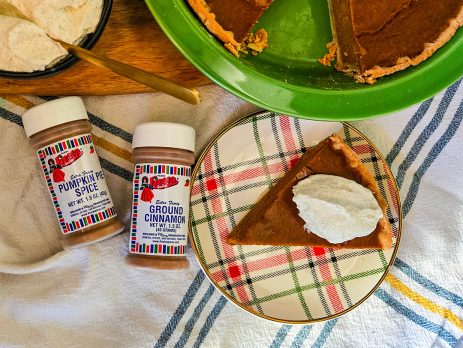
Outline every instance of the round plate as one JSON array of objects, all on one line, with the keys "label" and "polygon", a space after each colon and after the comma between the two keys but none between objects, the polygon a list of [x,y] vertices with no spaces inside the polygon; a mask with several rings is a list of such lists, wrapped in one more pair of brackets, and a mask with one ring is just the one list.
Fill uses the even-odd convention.
[{"label": "round plate", "polygon": [[[42,71],[26,72],[13,72],[0,70],[0,77],[16,79],[32,79],[52,76],[68,68],[77,62],[80,59],[72,55],[67,55],[56,64]],[[86,49],[91,49],[96,43],[103,32],[109,18],[112,6],[112,0],[104,0],[101,17],[99,22],[94,32],[90,34],[81,42],[80,46]]]},{"label": "round plate", "polygon": [[157,21],[166,34],[187,59],[209,78],[235,95],[265,109],[306,118],[326,120],[356,120],[392,112],[411,105],[432,96],[459,78],[463,73],[463,59],[460,59],[460,53],[463,49],[463,30],[459,30],[452,40],[426,61],[417,66],[381,79],[372,86],[355,83],[352,79],[333,69],[324,67],[316,61],[326,53],[326,44],[332,37],[329,21],[327,1],[305,1],[295,0],[275,1],[262,17],[257,26],[265,28],[269,34],[269,47],[256,57],[250,56],[239,59],[230,54],[215,38],[210,35],[187,5],[186,0],[145,0]]},{"label": "round plate", "polygon": [[[211,143],[202,155],[193,173],[191,205],[190,240],[202,268],[213,284],[230,300],[245,310],[258,316],[275,321],[294,324],[305,324],[334,318],[356,307],[374,292],[386,275],[396,255],[401,233],[401,211],[399,195],[392,173],[380,153],[365,136],[348,124],[310,121],[266,112],[247,117],[230,126]],[[300,157],[304,148],[313,145],[336,132],[359,156],[375,177],[382,193],[388,204],[387,214],[393,231],[393,247],[389,250],[355,250],[294,247],[250,246],[230,246],[225,238],[269,187],[277,181]]]}]

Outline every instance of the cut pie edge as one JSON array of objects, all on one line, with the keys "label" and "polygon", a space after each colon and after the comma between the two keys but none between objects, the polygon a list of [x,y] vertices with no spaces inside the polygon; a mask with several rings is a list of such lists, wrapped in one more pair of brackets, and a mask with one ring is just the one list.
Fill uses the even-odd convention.
[{"label": "cut pie edge", "polygon": [[[443,31],[441,33],[435,41],[431,43],[426,43],[423,52],[416,56],[411,58],[407,56],[398,58],[396,64],[396,65],[388,67],[375,66],[372,68],[367,70],[362,73],[355,69],[349,68],[343,68],[337,64],[336,69],[347,74],[348,75],[353,77],[357,82],[371,84],[375,83],[378,78],[409,68],[411,66],[416,66],[432,56],[435,52],[451,40],[459,28],[463,26],[463,5],[456,17],[450,20],[449,26]],[[337,57],[341,56],[339,50],[337,53]],[[335,36],[335,31],[332,32]]]},{"label": "cut pie edge", "polygon": [[222,42],[225,48],[236,57],[239,57],[240,52],[247,53],[249,49],[253,55],[256,55],[264,50],[268,45],[268,41],[267,32],[262,28],[258,30],[254,33],[250,32],[246,38],[241,42],[237,41],[233,32],[227,30],[216,20],[216,16],[210,9],[205,0],[187,0],[190,6],[212,35]]},{"label": "cut pie edge", "polygon": [[209,31],[221,41],[222,41],[224,45],[231,53],[237,57],[239,57],[239,52],[241,47],[241,43],[237,42],[232,31],[228,31],[224,29],[220,23],[216,20],[215,15],[210,9],[205,0],[188,0],[188,2],[191,7]]}]

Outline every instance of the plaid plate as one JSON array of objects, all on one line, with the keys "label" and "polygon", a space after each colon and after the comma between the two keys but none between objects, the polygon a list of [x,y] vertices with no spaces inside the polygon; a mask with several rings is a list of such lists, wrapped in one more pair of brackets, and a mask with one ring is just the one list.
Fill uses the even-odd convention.
[{"label": "plaid plate", "polygon": [[[383,278],[394,256],[400,231],[400,203],[394,179],[386,163],[364,136],[347,124],[312,121],[288,117],[270,112],[264,112],[241,120],[216,139],[204,153],[195,170],[192,190],[190,235],[192,244],[203,269],[216,287],[228,298],[245,309],[264,318],[292,323],[305,323],[331,318],[354,307],[370,295]],[[306,147],[313,146],[332,133],[337,133],[358,154],[362,161],[374,174],[382,194],[388,203],[387,213],[393,232],[393,247],[390,251],[376,250],[341,250],[318,248],[254,246],[231,246],[225,242],[230,232],[265,192],[296,163]]]}]

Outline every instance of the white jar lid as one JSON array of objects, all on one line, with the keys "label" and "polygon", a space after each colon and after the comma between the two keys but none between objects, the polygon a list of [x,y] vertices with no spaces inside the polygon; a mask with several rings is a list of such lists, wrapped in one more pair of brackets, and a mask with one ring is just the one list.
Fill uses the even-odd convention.
[{"label": "white jar lid", "polygon": [[22,120],[26,134],[29,137],[41,131],[54,126],[77,120],[88,120],[88,118],[84,103],[80,97],[66,97],[44,103],[34,107],[25,112],[22,117]]},{"label": "white jar lid", "polygon": [[182,149],[194,152],[195,150],[195,132],[194,128],[183,124],[164,122],[149,122],[136,126],[133,136],[132,148],[147,147],[166,147]]}]

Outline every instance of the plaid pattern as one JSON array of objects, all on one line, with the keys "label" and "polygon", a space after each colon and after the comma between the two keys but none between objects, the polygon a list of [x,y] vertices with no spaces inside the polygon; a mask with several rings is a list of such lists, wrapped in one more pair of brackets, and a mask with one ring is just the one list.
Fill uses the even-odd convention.
[{"label": "plaid pattern", "polygon": [[[400,228],[399,198],[388,167],[381,157],[363,136],[349,125],[337,123],[317,123],[267,112],[244,119],[218,139],[206,153],[198,167],[192,190],[191,214],[192,240],[211,280],[231,298],[257,314],[290,321],[299,321],[323,319],[347,310],[365,297],[375,286],[384,274],[391,260]],[[313,145],[336,131],[359,156],[364,164],[374,173],[382,194],[389,204],[387,214],[393,230],[393,247],[390,251],[374,250],[341,250],[318,248],[254,246],[231,246],[226,243],[226,237],[264,192],[295,164],[305,149]]]}]

